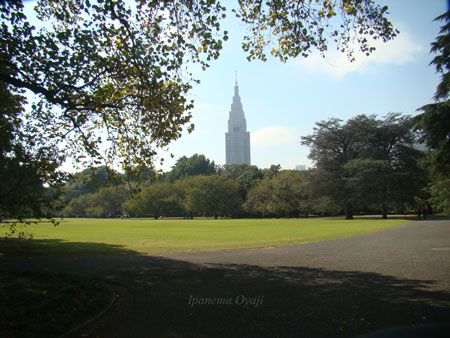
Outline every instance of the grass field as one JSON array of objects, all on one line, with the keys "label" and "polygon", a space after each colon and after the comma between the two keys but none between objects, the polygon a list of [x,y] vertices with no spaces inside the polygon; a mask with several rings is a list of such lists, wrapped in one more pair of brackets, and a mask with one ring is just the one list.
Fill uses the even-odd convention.
[{"label": "grass field", "polygon": [[[309,218],[305,219],[229,219],[225,220],[199,219],[190,220],[174,219],[155,220],[151,219],[65,219],[56,227],[49,223],[40,223],[27,227],[26,231],[34,234],[34,240],[0,240],[0,255],[31,254],[54,254],[77,255],[155,253],[233,249],[238,248],[250,248],[312,242],[334,239],[378,231],[405,224],[409,220],[399,219],[361,219],[347,220],[335,218]],[[3,232],[8,231],[5,226]]]}]

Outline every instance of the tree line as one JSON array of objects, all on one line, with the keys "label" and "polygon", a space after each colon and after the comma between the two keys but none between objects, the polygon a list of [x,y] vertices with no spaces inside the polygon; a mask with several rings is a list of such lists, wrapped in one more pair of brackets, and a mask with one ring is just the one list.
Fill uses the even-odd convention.
[{"label": "tree line", "polygon": [[125,214],[134,217],[161,217],[180,216],[188,218],[201,216],[212,217],[293,217],[315,215],[334,215],[345,214],[348,219],[359,213],[379,213],[386,219],[389,213],[430,212],[428,184],[429,176],[425,170],[426,148],[418,142],[420,134],[415,131],[413,118],[399,114],[389,114],[381,119],[376,116],[359,115],[346,121],[333,118],[316,123],[313,134],[301,138],[301,143],[310,147],[310,158],[315,162],[315,168],[304,171],[282,170],[278,164],[268,169],[260,169],[255,166],[242,164],[219,166],[202,155],[196,154],[188,158],[184,156],[180,158],[168,173],[157,174],[151,171],[136,170],[133,175],[122,175],[109,173],[104,166],[91,174],[90,170],[85,170],[67,183],[66,194],[67,205],[63,211],[63,216],[98,217],[115,217]]}]

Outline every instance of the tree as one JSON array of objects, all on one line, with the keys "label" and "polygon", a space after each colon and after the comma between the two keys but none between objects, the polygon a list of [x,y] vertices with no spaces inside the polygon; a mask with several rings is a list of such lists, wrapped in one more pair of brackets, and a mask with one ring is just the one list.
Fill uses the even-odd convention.
[{"label": "tree", "polygon": [[257,167],[253,165],[241,164],[234,164],[232,165],[225,165],[223,169],[223,174],[236,181],[239,183],[239,189],[242,199],[245,200],[248,192],[255,183],[258,180],[263,178],[263,174]]},{"label": "tree", "polygon": [[137,166],[133,168],[132,168],[126,172],[123,176],[123,181],[130,183],[128,184],[134,183],[138,184],[157,179],[159,177],[158,176],[155,170],[151,168],[149,168],[145,166]]},{"label": "tree", "polygon": [[70,201],[65,207],[62,211],[62,215],[66,217],[86,217],[86,210],[89,206],[90,204],[90,196],[94,194],[84,194],[74,198],[70,200]]},{"label": "tree", "polygon": [[123,184],[118,186],[106,187],[100,188],[97,192],[84,194],[72,199],[63,211],[63,215],[67,217],[119,217],[122,213],[122,205],[128,196],[128,192]]},{"label": "tree", "polygon": [[261,170],[262,173],[264,178],[269,177],[269,178],[273,178],[275,176],[281,171],[281,166],[280,164],[276,165],[271,164],[270,168],[265,168]]},{"label": "tree", "polygon": [[364,115],[352,119],[346,124],[342,126],[342,120],[333,118],[316,123],[313,135],[302,137],[302,144],[309,146],[311,148],[309,156],[316,164],[317,168],[321,169],[317,174],[321,173],[325,176],[320,181],[329,183],[327,185],[319,184],[323,189],[316,189],[322,194],[328,193],[337,204],[341,206],[348,219],[353,217],[355,206],[355,200],[354,196],[345,183],[346,174],[343,165],[349,161],[357,158],[359,154],[363,149],[364,142],[360,133],[360,128],[352,128],[352,126],[361,125],[361,120],[365,119]]},{"label": "tree", "polygon": [[[0,80],[16,89],[25,89],[37,96],[27,120],[42,129],[45,142],[67,142],[66,150],[72,150],[69,154],[79,159],[87,156],[109,162],[118,156],[125,168],[137,164],[152,165],[151,159],[155,154],[155,147],[163,147],[181,135],[181,126],[189,122],[192,104],[184,97],[190,87],[181,71],[187,59],[206,65],[206,59],[216,58],[222,42],[215,33],[218,21],[216,16],[222,14],[223,8],[217,4],[169,2],[87,1],[72,1],[58,2],[43,0],[38,2],[36,9],[38,19],[49,23],[45,28],[37,29],[31,26],[23,12],[23,5],[21,1],[2,2],[0,15],[3,24],[0,35],[4,47],[0,62],[5,66],[0,76]],[[100,149],[105,143],[110,144],[106,153]],[[199,52],[198,46],[203,44],[205,48]]]},{"label": "tree", "polygon": [[78,196],[90,193],[95,193],[101,188],[111,186],[116,186],[122,184],[122,177],[118,172],[110,169],[106,166],[101,166],[97,167],[92,167],[85,169],[80,172],[73,175],[67,182],[64,196],[67,202]]},{"label": "tree", "polygon": [[434,97],[435,103],[429,104],[417,109],[424,112],[416,117],[417,127],[423,131],[423,139],[429,148],[433,174],[449,177],[450,171],[450,71],[450,10],[434,20],[446,22],[441,28],[440,34],[432,44],[431,53],[439,53],[433,59],[430,64],[434,64],[437,72],[442,74],[441,82],[439,83]]},{"label": "tree", "polygon": [[342,214],[345,209],[345,200],[344,198],[349,196],[343,196],[343,198],[339,198],[340,194],[344,195],[345,191],[341,190],[340,177],[336,177],[333,172],[318,168],[308,169],[306,173],[306,179],[307,189],[309,196],[308,202],[311,204],[311,213],[313,214],[325,216],[336,215]]},{"label": "tree", "polygon": [[278,209],[278,213],[283,213],[285,217],[297,216],[300,214],[308,216],[312,206],[308,203],[309,196],[305,180],[304,173],[297,171],[282,171],[277,175],[272,178],[273,186],[274,188],[272,197],[274,201],[274,205],[276,205]]},{"label": "tree", "polygon": [[428,149],[427,160],[425,164],[429,171],[432,179],[429,190],[431,195],[430,202],[439,210],[449,214],[450,212],[450,130],[450,55],[450,11],[449,11],[435,19],[445,22],[441,29],[440,34],[432,44],[431,52],[438,53],[430,63],[435,65],[437,72],[442,74],[441,82],[439,83],[434,97],[435,103],[428,104],[418,109],[423,112],[416,117],[416,125],[423,133],[422,141],[426,142]]},{"label": "tree", "polygon": [[443,212],[448,215],[450,214],[450,178],[445,180],[439,180],[434,182],[430,186],[430,192],[431,196],[429,200],[435,209]]},{"label": "tree", "polygon": [[178,187],[171,183],[165,182],[156,182],[146,187],[142,191],[123,203],[123,209],[125,213],[137,217],[153,217],[156,219],[162,216],[180,216],[184,214],[184,211],[178,198]]},{"label": "tree", "polygon": [[397,114],[388,114],[382,121],[373,116],[359,115],[342,124],[342,120],[332,119],[318,123],[313,135],[302,137],[302,143],[311,147],[310,158],[314,160],[318,169],[313,175],[315,195],[327,195],[332,198],[335,204],[342,209],[348,219],[352,218],[355,211],[374,206],[382,212],[383,218],[387,217],[388,209],[412,201],[424,186],[426,175],[418,166],[418,162],[423,155],[420,151],[414,148],[415,136],[412,130],[412,121],[410,117]]},{"label": "tree", "polygon": [[[375,49],[369,46],[368,37],[380,38],[386,41],[396,36],[398,32],[384,16],[389,8],[375,5],[373,1],[357,0],[325,1],[306,1],[270,0],[265,2],[253,0],[246,1],[239,1],[239,8],[235,11],[237,15],[246,25],[248,32],[242,44],[243,50],[249,53],[248,60],[257,59],[266,60],[266,49],[272,47],[270,53],[284,62],[290,57],[307,56],[315,49],[323,53],[328,50],[329,39],[336,43],[337,49],[348,54],[349,58],[353,60],[353,53],[352,44],[356,41],[363,52],[369,54]],[[334,26],[329,22],[333,20],[339,20],[339,26]]]},{"label": "tree", "polygon": [[58,212],[62,206],[59,200],[66,175],[56,170],[59,162],[59,155],[52,148],[38,145],[37,136],[33,134],[25,134],[22,118],[24,100],[22,96],[14,94],[4,83],[0,82],[0,99],[2,103],[0,110],[0,219],[17,219],[21,221],[28,217],[41,218],[50,218]]},{"label": "tree", "polygon": [[89,201],[90,205],[86,210],[86,217],[119,217],[122,213],[122,205],[128,196],[128,192],[124,185],[120,185],[114,187],[114,186],[102,188],[96,193],[92,195]]},{"label": "tree", "polygon": [[[140,166],[153,167],[158,148],[164,148],[172,141],[180,137],[183,129],[192,130],[193,126],[190,122],[193,103],[188,98],[188,93],[195,81],[186,66],[197,64],[206,70],[211,60],[218,58],[223,42],[228,39],[228,33],[220,27],[226,16],[226,9],[216,0],[173,1],[115,0],[70,0],[64,1],[40,0],[35,8],[37,17],[46,27],[33,27],[24,12],[22,0],[0,1],[0,40],[2,47],[0,54],[0,84],[14,96],[29,97],[29,108],[19,110],[17,115],[23,126],[17,136],[22,144],[33,138],[33,146],[27,149],[28,156],[17,162],[30,161],[39,166],[39,171],[55,172],[66,157],[74,157],[77,163],[93,165],[105,164],[112,167],[113,161],[119,161],[125,171]],[[338,49],[348,53],[351,59],[352,41],[358,41],[361,49],[367,53],[372,51],[367,38],[388,40],[396,36],[396,32],[386,17],[388,8],[375,5],[373,0],[301,1],[274,0],[265,2],[246,0],[238,2],[237,16],[248,26],[249,34],[244,38],[243,47],[251,59],[266,59],[265,50],[273,46],[271,53],[282,60],[299,55],[305,56],[315,49],[325,53],[331,40],[336,42]],[[40,150],[47,149],[49,154],[59,154],[48,161],[33,161],[41,155]],[[45,175],[40,177],[45,186],[53,181]],[[23,99],[10,104],[25,107]],[[331,20],[341,20],[335,27],[330,24]]]},{"label": "tree", "polygon": [[271,197],[273,188],[272,183],[270,178],[264,178],[256,183],[254,187],[248,192],[247,197],[243,206],[245,211],[252,215],[258,215],[262,217],[270,216],[274,215],[274,208]]},{"label": "tree", "polygon": [[355,159],[345,164],[344,169],[347,174],[345,183],[352,195],[354,205],[360,210],[381,210],[383,219],[386,219],[389,209],[399,198],[398,194],[399,190],[394,188],[403,185],[397,184],[397,180],[402,178],[400,174],[396,176],[396,173],[387,161],[368,159]]},{"label": "tree", "polygon": [[206,176],[194,176],[184,180],[183,184],[185,197],[184,202],[184,206],[187,212],[192,215],[207,216],[213,216],[217,219],[220,216],[232,217],[238,214],[242,201],[239,192],[239,187],[238,183],[225,176],[216,175]]},{"label": "tree", "polygon": [[248,193],[246,202],[244,204],[244,209],[251,214],[264,216],[290,217],[301,215],[308,216],[311,209],[307,184],[305,180],[304,173],[296,171],[282,171],[272,177],[266,177],[257,183]]},{"label": "tree", "polygon": [[367,130],[369,136],[368,153],[364,156],[373,160],[373,166],[380,169],[372,172],[372,176],[368,176],[366,182],[370,179],[378,182],[378,188],[374,187],[374,191],[380,191],[376,205],[381,207],[383,218],[387,218],[387,214],[389,206],[401,209],[403,204],[413,205],[415,196],[422,195],[421,190],[427,185],[427,174],[420,168],[419,163],[423,158],[424,154],[421,150],[417,149],[417,133],[413,132],[414,120],[409,116],[404,116],[390,113],[382,120],[374,120],[373,125],[373,131]]},{"label": "tree", "polygon": [[195,154],[188,158],[184,156],[178,159],[176,163],[172,168],[172,169],[167,175],[167,180],[171,182],[191,176],[203,175],[207,176],[215,173],[215,166],[214,161],[211,161],[201,154]]}]

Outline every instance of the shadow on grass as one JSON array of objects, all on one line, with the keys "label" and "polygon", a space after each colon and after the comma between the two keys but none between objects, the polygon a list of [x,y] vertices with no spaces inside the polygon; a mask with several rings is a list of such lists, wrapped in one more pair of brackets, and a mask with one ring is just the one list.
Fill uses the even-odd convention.
[{"label": "shadow on grass", "polygon": [[24,256],[47,255],[112,255],[135,254],[138,252],[128,249],[121,245],[116,245],[103,243],[85,242],[70,242],[59,239],[34,239],[30,240],[13,238],[8,238],[4,239],[0,239],[0,258],[10,256]]},{"label": "shadow on grass", "polygon": [[5,338],[14,337],[27,337],[42,338],[57,337],[96,315],[110,305],[113,298],[111,290],[102,283],[98,281],[68,274],[55,274],[39,272],[26,272],[16,273],[3,271],[0,278],[0,304],[0,336]]}]

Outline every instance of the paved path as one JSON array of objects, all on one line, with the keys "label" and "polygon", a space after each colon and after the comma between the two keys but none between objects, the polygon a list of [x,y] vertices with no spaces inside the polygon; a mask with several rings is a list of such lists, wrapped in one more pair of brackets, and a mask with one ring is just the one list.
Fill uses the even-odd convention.
[{"label": "paved path", "polygon": [[0,260],[0,270],[39,270],[73,272],[102,278],[112,284],[119,297],[111,311],[90,326],[75,333],[71,337],[333,337],[352,337],[384,328],[440,322],[450,322],[450,221],[421,221],[376,233],[317,243],[271,248],[209,252],[167,254],[163,256],[141,255],[90,257],[14,257]]},{"label": "paved path", "polygon": [[280,266],[320,268],[348,271],[374,272],[395,277],[411,279],[430,280],[435,281],[429,286],[435,289],[450,290],[450,221],[423,221],[412,223],[385,231],[342,239],[299,245],[294,245],[261,249],[220,251],[214,252],[176,253],[163,255],[172,259],[187,261],[197,264],[213,263],[228,264],[247,264],[267,267]]}]

